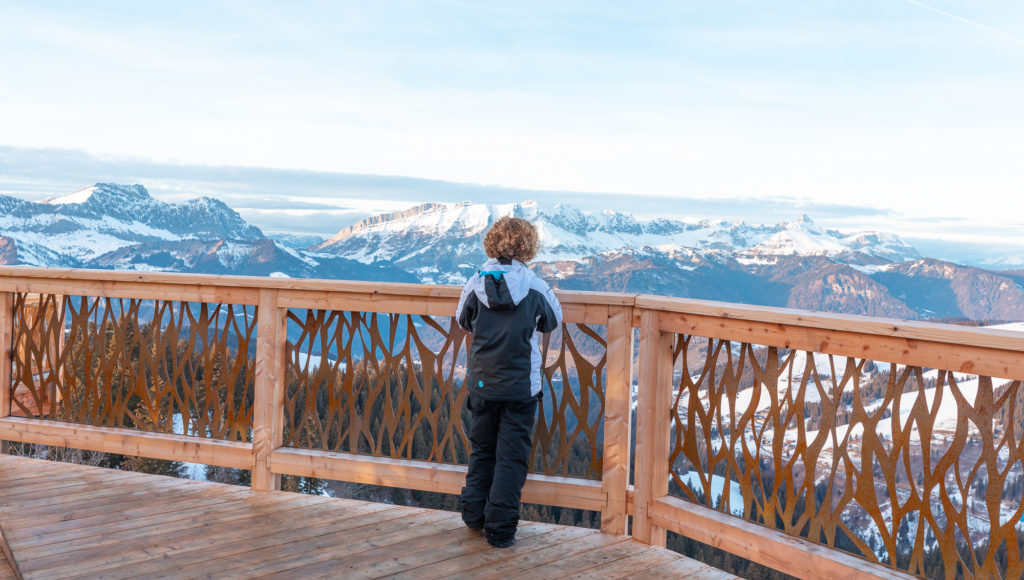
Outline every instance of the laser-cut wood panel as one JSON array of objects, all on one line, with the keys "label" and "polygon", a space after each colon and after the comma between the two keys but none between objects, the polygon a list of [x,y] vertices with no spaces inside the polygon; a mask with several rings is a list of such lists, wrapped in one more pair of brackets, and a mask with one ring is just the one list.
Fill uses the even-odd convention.
[{"label": "laser-cut wood panel", "polygon": [[251,440],[253,371],[250,345],[254,343],[255,308],[235,305],[17,293],[14,299],[14,352],[11,392],[26,393],[31,405],[16,397],[12,398],[12,414],[91,425],[135,428],[146,431],[192,435],[239,441]]},{"label": "laser-cut wood panel", "polygon": [[[285,446],[290,446],[464,465],[470,446],[465,428],[467,391],[462,387],[470,338],[451,318],[401,314],[383,314],[309,309],[289,311],[289,339],[286,361],[288,380],[285,407]],[[600,427],[603,415],[603,375],[607,348],[601,332],[586,325],[569,325],[547,337],[543,342],[544,370],[542,402],[534,437],[533,471],[553,475],[571,475],[600,479],[601,470]]]},{"label": "laser-cut wood panel", "polygon": [[1003,381],[922,368],[677,334],[673,403],[672,494],[883,564],[928,577],[1018,578],[1024,572],[1021,493],[1024,455],[1020,418],[1024,413],[1020,381]]}]

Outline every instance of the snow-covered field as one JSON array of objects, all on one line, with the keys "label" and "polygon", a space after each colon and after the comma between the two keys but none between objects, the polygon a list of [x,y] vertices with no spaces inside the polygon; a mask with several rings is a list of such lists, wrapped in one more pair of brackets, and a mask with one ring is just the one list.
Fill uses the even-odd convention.
[{"label": "snow-covered field", "polygon": [[[307,369],[311,372],[321,367],[324,363],[324,358],[320,356],[310,355],[304,352],[298,351],[295,354],[295,362],[300,369]],[[329,367],[335,365],[336,360],[326,359],[326,363]],[[345,362],[339,365],[338,370],[344,371],[346,368]]]}]

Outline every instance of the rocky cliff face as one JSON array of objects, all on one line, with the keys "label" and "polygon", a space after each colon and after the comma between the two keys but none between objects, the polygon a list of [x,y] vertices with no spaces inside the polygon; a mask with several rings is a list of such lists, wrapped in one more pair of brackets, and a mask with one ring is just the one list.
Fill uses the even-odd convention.
[{"label": "rocky cliff face", "polygon": [[908,303],[916,305],[917,309],[926,317],[960,317],[976,320],[1024,320],[1024,291],[1019,278],[1011,273],[1001,273],[930,259],[922,259],[883,266],[871,276],[892,289],[893,294]]}]

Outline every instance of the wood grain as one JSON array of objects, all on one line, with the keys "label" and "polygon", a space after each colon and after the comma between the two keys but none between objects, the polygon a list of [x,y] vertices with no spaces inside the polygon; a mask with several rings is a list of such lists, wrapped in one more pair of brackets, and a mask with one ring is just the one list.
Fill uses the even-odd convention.
[{"label": "wood grain", "polygon": [[657,524],[709,545],[741,556],[787,574],[803,578],[829,578],[834,579],[877,578],[908,580],[916,577],[883,566],[872,564],[854,556],[766,528],[757,524],[673,497],[656,499],[651,510],[651,517]]},{"label": "wood grain", "polygon": [[[662,313],[661,328],[666,331],[788,348],[820,353],[847,356],[1017,380],[1024,380],[1024,351],[1014,349],[1018,346],[1014,340],[991,341],[1010,348],[972,345],[968,342],[961,343],[879,334],[869,334],[826,328],[820,328],[744,319],[719,318],[694,314]],[[933,336],[949,338],[956,335],[966,341],[979,338],[975,332],[963,334],[958,331],[936,331]]]},{"label": "wood grain", "polygon": [[252,465],[252,446],[248,443],[201,438],[189,436],[152,433],[128,429],[99,427],[54,421],[13,417],[0,419],[0,439],[121,454],[245,469],[250,469]]},{"label": "wood grain", "polygon": [[[647,570],[686,559],[673,552],[594,530],[523,521],[515,548],[492,549],[480,533],[467,530],[456,513],[303,495],[277,491],[256,492],[246,488],[6,456],[0,458],[0,485],[12,488],[21,475],[30,476],[35,487],[53,478],[61,495],[29,494],[6,496],[0,507],[0,519],[25,578],[180,578],[184,577],[367,578],[384,576],[419,578],[447,576],[500,577],[519,572],[531,577],[599,576],[603,567],[610,567],[608,577],[620,576],[628,570]],[[86,484],[68,485],[77,477]],[[688,568],[708,570],[703,564]],[[0,562],[0,580],[6,572]]]},{"label": "wood grain", "polygon": [[7,535],[5,529],[6,523],[0,520],[0,580],[4,580],[13,579],[22,580],[23,576],[20,571],[7,539]]},{"label": "wood grain", "polygon": [[608,499],[607,505],[602,511],[601,530],[606,533],[621,535],[627,532],[627,501],[626,494],[629,483],[632,401],[634,334],[632,325],[633,309],[626,307],[613,307],[608,321],[607,366],[607,378],[605,389],[604,435],[602,489]]},{"label": "wood grain", "polygon": [[0,292],[0,419],[9,416],[11,411],[12,363],[11,354],[13,347],[12,341],[13,329],[13,295],[8,292]]},{"label": "wood grain", "polygon": [[[207,302],[226,302],[255,305],[258,300],[258,289],[275,289],[281,291],[282,303],[298,302],[309,299],[316,299],[317,295],[308,293],[343,293],[357,295],[433,298],[450,299],[453,312],[461,290],[460,286],[293,278],[275,278],[251,276],[139,272],[59,268],[44,268],[0,266],[0,291],[131,297],[144,297],[140,292],[164,299],[196,300],[199,295],[211,297]],[[557,290],[556,294],[562,302],[569,304],[616,305],[632,305],[637,294]],[[225,300],[229,295],[240,300]]]},{"label": "wood grain", "polygon": [[666,531],[655,525],[649,513],[654,500],[668,493],[669,415],[671,404],[672,374],[672,334],[660,330],[660,314],[653,311],[643,311],[640,334],[639,375],[637,409],[636,462],[634,478],[634,511],[633,536],[639,540],[655,545],[664,546],[666,541]]},{"label": "wood grain", "polygon": [[[304,449],[278,448],[271,453],[270,464],[273,472],[409,489],[457,494],[465,484],[466,467],[411,460],[405,460]],[[574,478],[529,474],[522,493],[524,502],[600,511],[605,507],[605,501],[600,482]]]},{"label": "wood grain", "polygon": [[282,413],[284,396],[284,354],[285,346],[282,337],[286,311],[278,306],[278,290],[260,288],[257,312],[257,346],[254,389],[252,447],[252,486],[255,491],[280,490],[280,475],[273,474],[269,463],[271,451],[282,444],[284,426]]},{"label": "wood grain", "polygon": [[[956,325],[789,309],[647,295],[641,295],[636,298],[635,307],[714,319],[731,327],[733,323],[747,321],[779,326],[814,328],[824,330],[847,332],[872,336],[884,336],[931,342],[942,342],[956,345],[973,346],[1024,352],[1024,334],[1014,331],[960,326]],[[670,316],[665,316],[666,321],[675,320]]]}]

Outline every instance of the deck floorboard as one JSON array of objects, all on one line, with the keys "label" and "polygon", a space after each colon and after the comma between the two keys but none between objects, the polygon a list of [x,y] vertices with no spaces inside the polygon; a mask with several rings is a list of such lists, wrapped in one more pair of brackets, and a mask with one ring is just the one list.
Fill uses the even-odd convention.
[{"label": "deck floorboard", "polygon": [[13,580],[17,578],[13,569],[2,552],[0,552],[0,580]]},{"label": "deck floorboard", "polygon": [[466,529],[456,513],[282,492],[253,492],[247,488],[0,455],[0,523],[13,563],[0,553],[0,580],[16,578],[16,570],[25,578],[383,578],[500,577],[513,575],[540,578],[688,577],[706,580],[731,577],[723,572],[670,551],[588,529],[523,521],[514,548],[490,548],[481,533]]}]

